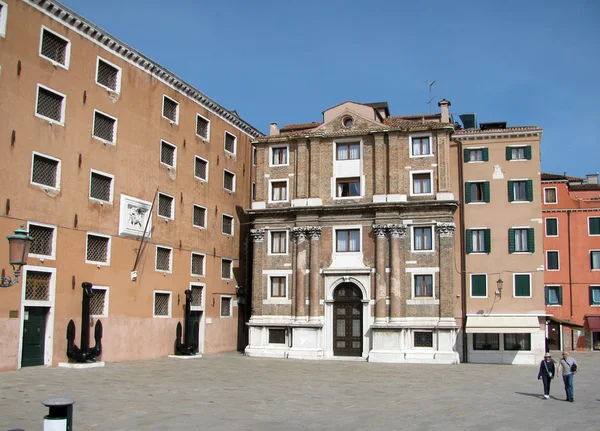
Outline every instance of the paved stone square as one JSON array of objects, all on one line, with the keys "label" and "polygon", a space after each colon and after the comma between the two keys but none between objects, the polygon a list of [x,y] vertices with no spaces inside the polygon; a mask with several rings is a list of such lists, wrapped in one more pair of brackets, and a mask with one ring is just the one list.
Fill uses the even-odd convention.
[{"label": "paved stone square", "polygon": [[236,354],[216,355],[192,360],[166,359],[120,363],[108,363],[106,367],[86,370],[34,367],[15,372],[0,373],[0,431],[19,428],[29,431],[43,430],[43,417],[48,411],[40,402],[54,396],[68,396],[76,401],[74,408],[74,431],[113,430],[400,430],[413,429],[427,430],[472,429],[501,430],[598,430],[600,399],[600,354],[575,352],[574,356],[582,366],[575,378],[575,403],[566,403],[562,381],[553,381],[550,401],[541,399],[542,383],[536,380],[537,366],[476,365],[472,364],[438,365],[381,364],[362,362],[288,360],[251,358]]}]

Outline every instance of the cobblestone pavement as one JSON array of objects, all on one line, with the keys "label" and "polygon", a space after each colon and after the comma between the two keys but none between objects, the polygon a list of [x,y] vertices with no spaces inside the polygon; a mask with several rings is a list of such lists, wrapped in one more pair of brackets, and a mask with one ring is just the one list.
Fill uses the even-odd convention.
[{"label": "cobblestone pavement", "polygon": [[193,360],[166,359],[107,364],[105,368],[83,370],[33,367],[14,372],[0,373],[0,431],[19,428],[29,431],[43,430],[43,417],[48,411],[40,402],[54,396],[68,396],[75,400],[73,430],[78,431],[107,430],[373,430],[377,431],[414,429],[425,430],[479,429],[494,430],[598,430],[600,401],[600,352],[575,353],[581,369],[575,378],[575,403],[566,403],[562,381],[553,381],[550,401],[541,398],[542,384],[536,380],[538,366],[512,366],[464,364],[451,366],[383,364],[360,362],[285,360],[249,358],[236,354],[216,355]]}]

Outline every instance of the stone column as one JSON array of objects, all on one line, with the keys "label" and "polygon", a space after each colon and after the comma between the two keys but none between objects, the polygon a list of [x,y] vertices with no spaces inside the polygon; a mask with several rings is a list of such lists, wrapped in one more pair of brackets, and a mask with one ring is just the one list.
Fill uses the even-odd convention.
[{"label": "stone column", "polygon": [[453,235],[456,225],[452,222],[439,222],[436,226],[436,230],[439,234],[439,249],[440,271],[439,276],[440,278],[438,292],[440,304],[440,318],[445,317],[454,317],[454,305],[453,301],[454,293],[454,268],[453,261],[454,257],[453,246]]},{"label": "stone column", "polygon": [[375,307],[375,322],[378,323],[385,322],[387,317],[386,294],[385,263],[385,253],[386,243],[387,225],[376,224],[378,225],[373,225],[373,230],[376,237],[376,284]]},{"label": "stone column", "polygon": [[319,247],[320,243],[321,227],[311,227],[308,232],[310,239],[310,264],[309,287],[309,312],[310,320],[319,320],[320,300],[319,287],[320,283],[319,266]]},{"label": "stone column", "polygon": [[252,284],[251,313],[251,317],[262,316],[263,285],[262,280],[262,274],[263,262],[265,254],[264,249],[264,243],[265,229],[251,229],[250,231],[253,241]]},{"label": "stone column", "polygon": [[302,138],[297,140],[297,150],[295,155],[297,159],[296,167],[294,169],[296,185],[296,193],[294,198],[299,199],[303,199],[308,197],[308,180],[309,172],[307,168],[309,166],[309,162],[307,142],[307,138]]},{"label": "stone column", "polygon": [[[322,196],[322,193],[320,189],[320,184],[321,184],[319,176],[320,174],[320,165],[321,159],[320,155],[321,147],[321,140],[318,138],[311,138],[309,145],[309,166],[310,170],[309,185],[309,198],[318,198]],[[306,169],[306,166],[303,168]]]},{"label": "stone column", "polygon": [[374,134],[374,152],[373,167],[375,180],[374,195],[384,195],[388,193],[386,180],[387,178],[387,154],[385,140],[385,135],[382,133]]},{"label": "stone column", "polygon": [[306,298],[305,275],[307,267],[307,244],[306,240],[307,232],[305,227],[296,227],[291,229],[291,233],[296,241],[296,256],[295,298],[296,319],[300,320],[304,320],[306,316]]},{"label": "stone column", "polygon": [[390,264],[391,268],[390,281],[390,320],[394,320],[402,317],[402,307],[401,282],[402,276],[401,271],[404,266],[403,263],[404,258],[401,246],[401,238],[405,237],[407,227],[402,224],[393,224],[388,226],[391,238],[391,249]]}]

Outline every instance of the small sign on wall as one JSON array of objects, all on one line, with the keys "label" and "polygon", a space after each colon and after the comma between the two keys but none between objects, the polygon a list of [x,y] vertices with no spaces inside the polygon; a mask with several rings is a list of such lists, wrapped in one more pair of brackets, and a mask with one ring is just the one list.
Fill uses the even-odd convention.
[{"label": "small sign on wall", "polygon": [[212,318],[206,318],[206,324],[211,324],[212,322]]}]

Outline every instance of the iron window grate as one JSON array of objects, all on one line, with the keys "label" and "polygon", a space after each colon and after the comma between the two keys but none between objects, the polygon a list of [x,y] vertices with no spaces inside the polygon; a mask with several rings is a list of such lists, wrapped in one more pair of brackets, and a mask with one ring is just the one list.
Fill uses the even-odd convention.
[{"label": "iron window grate", "polygon": [[414,343],[415,347],[433,347],[433,334],[430,332],[415,332],[414,335]]},{"label": "iron window grate", "polygon": [[171,250],[166,248],[161,247],[157,247],[156,264],[156,269],[164,271],[170,271],[171,267]]},{"label": "iron window grate", "polygon": [[170,293],[155,293],[154,304],[154,314],[157,316],[169,316],[169,309]]},{"label": "iron window grate", "polygon": [[203,180],[207,180],[207,162],[197,157],[196,156],[195,163],[195,176]]},{"label": "iron window grate", "polygon": [[224,188],[229,191],[233,191],[234,189],[234,180],[235,176],[231,173],[226,171],[224,173]]},{"label": "iron window grate", "polygon": [[94,136],[103,140],[110,142],[114,142],[116,120],[98,112],[96,112],[94,122]]},{"label": "iron window grate", "polygon": [[205,227],[205,221],[206,209],[198,206],[194,206],[193,221],[193,225],[196,226],[201,227]]},{"label": "iron window grate", "polygon": [[119,70],[111,65],[99,59],[97,74],[97,82],[102,85],[109,88],[114,91],[117,91],[118,80]]},{"label": "iron window grate", "polygon": [[112,178],[98,173],[92,172],[91,176],[90,197],[106,202],[110,202],[112,182]]},{"label": "iron window grate", "polygon": [[171,167],[174,167],[176,147],[161,140],[161,162]]},{"label": "iron window grate", "polygon": [[193,275],[203,275],[204,271],[204,256],[199,254],[192,254],[192,266],[191,271]]},{"label": "iron window grate", "polygon": [[199,116],[197,116],[197,122],[196,131],[197,135],[198,135],[205,139],[208,139],[208,135],[209,121]]},{"label": "iron window grate", "polygon": [[222,232],[226,234],[231,235],[233,234],[233,217],[223,215],[222,226]]},{"label": "iron window grate", "polygon": [[159,194],[159,198],[158,213],[161,216],[168,218],[172,218],[172,213],[173,197],[163,194]]},{"label": "iron window grate", "polygon": [[32,182],[55,188],[57,187],[57,177],[59,161],[50,159],[36,154],[34,156],[32,178]]},{"label": "iron window grate", "polygon": [[163,101],[163,116],[174,122],[178,121],[177,120],[177,117],[178,103],[164,96]]},{"label": "iron window grate", "polygon": [[35,271],[27,271],[26,285],[25,290],[25,300],[40,300],[45,301],[49,300],[50,285],[51,273]]},{"label": "iron window grate", "polygon": [[222,272],[221,277],[224,279],[231,279],[232,267],[232,261],[230,260],[224,260],[226,259],[222,260]]},{"label": "iron window grate", "polygon": [[231,316],[231,298],[229,297],[222,297],[221,300],[221,317],[227,317]]},{"label": "iron window grate", "polygon": [[46,57],[62,65],[66,65],[66,57],[67,53],[68,41],[44,29],[42,37],[42,41],[41,54]]},{"label": "iron window grate", "polygon": [[108,261],[109,238],[93,235],[88,235],[87,242],[87,247],[86,260],[92,262],[96,262],[107,263]]},{"label": "iron window grate", "polygon": [[30,247],[30,254],[47,256],[51,256],[53,251],[53,244],[54,228],[42,226],[34,225],[29,225],[29,235],[34,239]]},{"label": "iron window grate", "polygon": [[236,138],[235,136],[228,133],[225,133],[225,150],[230,153],[234,154],[235,152],[235,146]]},{"label": "iron window grate", "polygon": [[55,121],[60,122],[62,118],[62,105],[65,97],[41,87],[38,90],[37,113],[40,115]]},{"label": "iron window grate", "polygon": [[105,315],[105,310],[106,290],[104,289],[92,289],[94,295],[90,299],[90,315]]},{"label": "iron window grate", "polygon": [[191,290],[192,292],[192,300],[191,305],[194,306],[202,306],[203,287],[201,286],[192,286]]}]

